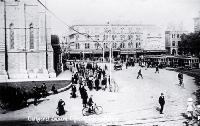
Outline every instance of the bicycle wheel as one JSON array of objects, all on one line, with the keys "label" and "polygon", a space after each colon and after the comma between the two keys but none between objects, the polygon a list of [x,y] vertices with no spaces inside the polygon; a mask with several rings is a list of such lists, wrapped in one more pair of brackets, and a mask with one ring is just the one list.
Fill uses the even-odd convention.
[{"label": "bicycle wheel", "polygon": [[83,116],[88,116],[90,113],[88,111],[89,108],[83,108],[82,111]]},{"label": "bicycle wheel", "polygon": [[102,114],[103,112],[103,108],[100,106],[96,106],[94,109],[95,112],[98,116],[98,114]]}]

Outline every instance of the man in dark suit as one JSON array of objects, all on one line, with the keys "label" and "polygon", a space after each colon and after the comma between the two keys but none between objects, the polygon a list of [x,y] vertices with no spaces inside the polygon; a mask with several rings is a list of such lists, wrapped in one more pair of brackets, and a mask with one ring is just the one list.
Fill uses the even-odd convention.
[{"label": "man in dark suit", "polygon": [[160,112],[160,114],[163,114],[163,110],[165,102],[164,94],[162,92],[161,95],[159,98],[159,103],[161,107]]}]

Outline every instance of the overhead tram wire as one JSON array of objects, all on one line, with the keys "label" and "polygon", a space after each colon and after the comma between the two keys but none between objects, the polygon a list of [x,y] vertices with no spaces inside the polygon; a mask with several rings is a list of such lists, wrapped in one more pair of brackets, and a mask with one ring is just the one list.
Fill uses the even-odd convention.
[{"label": "overhead tram wire", "polygon": [[[78,33],[79,34],[84,35],[82,36],[87,36],[89,38],[94,42],[97,42],[99,45],[99,42],[94,40],[91,35],[90,35],[87,33],[82,33],[77,30],[76,30],[72,27],[68,25],[54,13],[49,9],[39,0],[36,0],[50,13],[58,20],[69,28]],[[102,48],[102,47],[101,46],[101,48]]]},{"label": "overhead tram wire", "polygon": [[[93,42],[97,42],[102,49],[103,49],[103,48],[100,43],[102,43],[106,40],[98,41],[97,39],[97,41],[92,38],[94,36],[92,36],[87,33],[82,33],[70,26],[65,23],[67,22],[65,22],[60,18],[53,12],[49,9],[39,0],[36,0],[50,13],[58,20],[69,28],[76,32],[76,33],[80,34],[84,36],[86,36],[92,40]],[[123,42],[127,41],[130,39],[126,39],[121,42]]]}]

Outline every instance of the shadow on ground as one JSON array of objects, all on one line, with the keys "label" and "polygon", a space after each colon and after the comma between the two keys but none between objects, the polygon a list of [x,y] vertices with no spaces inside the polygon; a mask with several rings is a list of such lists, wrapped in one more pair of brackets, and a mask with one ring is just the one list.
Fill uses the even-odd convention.
[{"label": "shadow on ground", "polygon": [[83,122],[79,121],[66,120],[68,121],[43,121],[39,122],[35,121],[0,121],[0,126],[87,126],[89,125]]}]

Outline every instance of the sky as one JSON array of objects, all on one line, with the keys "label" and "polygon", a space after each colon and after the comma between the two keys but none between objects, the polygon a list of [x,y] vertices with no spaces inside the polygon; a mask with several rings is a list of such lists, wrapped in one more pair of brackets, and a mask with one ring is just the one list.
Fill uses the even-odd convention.
[{"label": "sky", "polygon": [[[174,25],[178,26],[178,25],[182,24],[184,30],[191,32],[193,32],[194,27],[194,23],[193,18],[199,16],[200,6],[200,0],[46,0],[48,8],[53,12],[69,26],[79,24],[105,24],[109,21],[112,24],[151,24],[161,26],[166,29],[170,25]],[[65,34],[67,26],[60,22],[53,16],[51,16],[52,33],[57,34]]]}]

